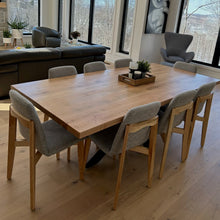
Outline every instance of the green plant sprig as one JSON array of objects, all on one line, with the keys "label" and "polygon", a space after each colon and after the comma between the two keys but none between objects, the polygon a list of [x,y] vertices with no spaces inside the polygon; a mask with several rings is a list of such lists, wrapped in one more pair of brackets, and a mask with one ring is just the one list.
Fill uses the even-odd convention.
[{"label": "green plant sprig", "polygon": [[138,63],[138,70],[142,72],[151,72],[150,62],[149,64],[148,61],[145,61],[144,60],[136,62]]},{"label": "green plant sprig", "polygon": [[6,38],[11,38],[12,36],[12,35],[8,30],[4,30],[3,33],[3,37]]},{"label": "green plant sprig", "polygon": [[24,21],[22,21],[17,17],[16,17],[12,20],[11,18],[11,21],[6,23],[13,29],[21,29],[19,30],[26,28],[28,25],[28,23]]},{"label": "green plant sprig", "polygon": [[27,43],[25,43],[24,46],[27,50],[28,49],[32,47],[31,44]]}]

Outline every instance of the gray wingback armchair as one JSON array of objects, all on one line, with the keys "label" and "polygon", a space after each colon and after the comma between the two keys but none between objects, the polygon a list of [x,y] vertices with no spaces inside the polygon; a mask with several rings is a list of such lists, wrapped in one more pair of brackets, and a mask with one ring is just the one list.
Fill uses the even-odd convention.
[{"label": "gray wingback armchair", "polygon": [[193,53],[195,52],[186,52],[187,49],[192,41],[193,37],[192,35],[182,34],[174,33],[170,32],[166,32],[165,35],[165,37],[166,49],[162,48],[161,49],[160,51],[163,58],[166,62],[173,63],[180,61],[187,62],[187,63],[191,62],[195,54]]},{"label": "gray wingback armchair", "polygon": [[37,48],[42,47],[59,47],[61,42],[61,37],[60,33],[55,30],[45,27],[34,27],[32,31],[32,42],[33,46]]}]

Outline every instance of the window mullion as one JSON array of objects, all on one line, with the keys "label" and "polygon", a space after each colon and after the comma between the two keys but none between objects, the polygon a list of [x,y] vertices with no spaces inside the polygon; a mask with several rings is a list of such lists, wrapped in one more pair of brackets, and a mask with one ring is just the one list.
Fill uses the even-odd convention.
[{"label": "window mullion", "polygon": [[90,43],[92,43],[92,36],[93,26],[93,22],[94,12],[95,0],[90,0],[90,5],[89,20],[89,24],[88,39],[88,43],[92,44]]},{"label": "window mullion", "polygon": [[212,64],[214,67],[218,67],[219,66],[220,56],[220,28],[219,31],[218,36],[215,49],[213,58],[212,63]]}]

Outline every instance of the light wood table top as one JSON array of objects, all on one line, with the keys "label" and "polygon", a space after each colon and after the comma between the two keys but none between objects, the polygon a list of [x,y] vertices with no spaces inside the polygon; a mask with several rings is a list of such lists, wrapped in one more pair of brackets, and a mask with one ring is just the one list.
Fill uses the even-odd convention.
[{"label": "light wood table top", "polygon": [[23,83],[11,86],[11,88],[16,90],[22,94],[27,98],[38,108],[60,124],[79,138],[82,138],[121,122],[127,111],[133,107],[157,101],[161,102],[162,105],[167,103],[176,95],[185,91],[195,89],[204,84],[215,81],[219,83],[219,80],[210,77],[181,70],[158,64],[151,64],[152,74],[156,76],[155,83],[148,84],[135,87],[118,81],[118,74],[127,73],[129,68],[121,68],[84,74],[80,74],[73,76]]}]

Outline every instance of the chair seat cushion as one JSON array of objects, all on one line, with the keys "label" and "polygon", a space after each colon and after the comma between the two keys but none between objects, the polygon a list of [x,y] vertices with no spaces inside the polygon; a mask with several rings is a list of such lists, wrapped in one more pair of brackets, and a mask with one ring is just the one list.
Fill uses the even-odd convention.
[{"label": "chair seat cushion", "polygon": [[92,135],[91,136],[91,140],[95,142],[98,147],[107,154],[111,150],[114,139],[120,125],[119,123],[118,125],[116,125],[101,131]]},{"label": "chair seat cushion", "polygon": [[53,120],[48,120],[50,121],[47,121],[42,124],[45,133],[48,149],[48,153],[45,155],[49,156],[53,154],[57,153],[77,143],[78,143],[79,139],[69,132],[64,128]]},{"label": "chair seat cushion", "polygon": [[178,56],[168,56],[169,61],[173,63],[177,62],[178,61],[183,61],[184,63],[184,59]]}]

